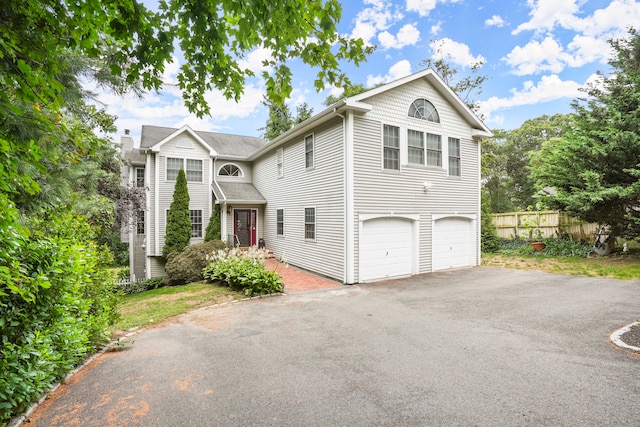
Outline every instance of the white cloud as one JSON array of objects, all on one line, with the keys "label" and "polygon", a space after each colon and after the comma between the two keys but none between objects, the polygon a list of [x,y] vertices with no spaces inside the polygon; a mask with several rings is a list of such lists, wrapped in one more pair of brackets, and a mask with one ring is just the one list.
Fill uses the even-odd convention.
[{"label": "white cloud", "polygon": [[551,36],[547,36],[542,42],[535,41],[531,41],[523,47],[517,46],[508,54],[502,60],[515,69],[512,72],[517,75],[527,75],[546,72],[560,73],[564,68],[566,63],[571,60],[570,55],[565,53],[562,46]]},{"label": "white cloud", "polygon": [[400,49],[406,46],[415,45],[420,39],[420,31],[417,29],[415,24],[405,24],[399,31],[396,36],[393,35],[386,30],[378,35],[378,39],[384,49],[389,49],[391,48]]},{"label": "white cloud", "polygon": [[571,56],[567,63],[572,67],[580,67],[586,64],[594,62],[598,62],[606,63],[608,57],[611,53],[611,48],[607,40],[586,36],[576,35],[572,41],[567,45],[568,49],[571,53]]},{"label": "white cloud", "polygon": [[[563,98],[575,98],[583,94],[578,90],[585,85],[572,81],[563,81],[557,75],[553,74],[547,76],[543,76],[537,84],[532,81],[525,81],[521,90],[512,89],[510,97],[506,98],[492,97],[485,101],[480,101],[480,112],[485,115],[488,119],[487,121],[492,121],[492,113],[501,110],[515,107],[538,104],[552,101]],[[592,81],[592,77],[587,81]]]},{"label": "white cloud", "polygon": [[388,73],[384,76],[380,75],[376,76],[370,75],[367,76],[367,80],[366,87],[372,87],[382,83],[385,83],[393,81],[411,74],[411,63],[407,60],[402,60],[391,66]]},{"label": "white cloud", "polygon": [[601,36],[617,38],[627,33],[625,29],[631,26],[637,27],[640,20],[640,2],[633,0],[614,0],[605,8],[596,10],[592,15],[582,19],[577,19],[571,22],[571,27],[567,27],[585,35],[594,37]]},{"label": "white cloud", "polygon": [[492,17],[486,20],[485,21],[485,25],[488,26],[503,27],[505,24],[505,20],[504,22],[503,18],[498,15],[493,15]]},{"label": "white cloud", "polygon": [[435,36],[435,35],[439,34],[442,30],[442,21],[438,21],[435,25],[431,26],[430,31],[431,34]]},{"label": "white cloud", "polygon": [[431,10],[435,9],[438,0],[406,0],[406,7],[407,11],[414,12],[418,12],[420,16],[428,16]]},{"label": "white cloud", "polygon": [[356,17],[354,28],[350,36],[352,38],[361,38],[366,44],[371,45],[371,41],[379,31],[385,31],[392,25],[404,17],[401,13],[392,10],[393,4],[390,0],[365,0],[364,3],[371,6],[361,10]]},{"label": "white cloud", "polygon": [[479,62],[485,62],[486,60],[482,55],[474,56],[471,53],[468,45],[460,43],[448,38],[437,40],[430,42],[430,47],[432,51],[432,58],[436,59],[443,57],[460,66],[467,67]]},{"label": "white cloud", "polygon": [[514,35],[527,30],[531,30],[539,32],[546,30],[552,30],[557,24],[568,29],[577,19],[575,15],[579,10],[578,0],[527,0],[528,6],[532,9],[529,14],[531,18],[529,21],[519,25],[516,29],[512,31]]},{"label": "white cloud", "polygon": [[242,69],[247,69],[251,71],[257,75],[259,73],[263,71],[271,71],[272,67],[268,65],[266,67],[263,62],[272,59],[272,53],[270,49],[264,48],[257,48],[250,52],[245,59],[238,60],[238,66]]},{"label": "white cloud", "polygon": [[432,10],[436,8],[438,2],[443,3],[449,2],[450,3],[456,3],[461,0],[406,0],[406,10],[410,12],[417,12],[421,16],[428,16]]}]

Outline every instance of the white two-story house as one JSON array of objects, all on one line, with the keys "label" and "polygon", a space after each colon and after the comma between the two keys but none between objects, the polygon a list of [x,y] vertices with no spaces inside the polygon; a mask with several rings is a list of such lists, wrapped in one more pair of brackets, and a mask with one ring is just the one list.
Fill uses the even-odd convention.
[{"label": "white two-story house", "polygon": [[350,284],[480,264],[480,141],[492,135],[490,131],[432,70],[425,70],[340,101],[271,141],[250,137],[195,131],[186,126],[180,129],[143,126],[139,149],[132,149],[131,137],[123,136],[126,165],[124,175],[129,185],[143,185],[147,190],[147,202],[129,236],[132,272],[138,277],[164,276],[162,257],[166,219],[178,170],[185,168],[191,200],[192,243],[201,242],[214,204],[221,205],[222,239],[241,246],[263,244],[290,264]]}]

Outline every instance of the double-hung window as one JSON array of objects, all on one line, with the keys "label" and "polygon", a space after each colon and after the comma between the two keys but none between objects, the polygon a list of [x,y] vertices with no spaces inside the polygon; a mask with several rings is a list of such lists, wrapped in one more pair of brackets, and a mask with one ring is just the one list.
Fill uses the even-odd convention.
[{"label": "double-hung window", "polygon": [[168,157],[166,160],[166,181],[176,181],[178,174],[181,169],[185,169],[186,180],[189,182],[202,182],[203,178],[203,161],[195,159],[186,159]]},{"label": "double-hung window", "polygon": [[276,212],[276,233],[279,237],[284,235],[284,210],[282,209],[277,209]]},{"label": "double-hung window", "polygon": [[425,154],[424,147],[424,133],[419,131],[408,129],[408,162],[412,164],[425,165],[424,158]]},{"label": "double-hung window", "polygon": [[145,234],[145,211],[143,210],[138,210],[136,213],[136,234],[141,235]]},{"label": "double-hung window", "polygon": [[284,160],[283,149],[281,148],[276,151],[277,175],[278,178],[282,178],[284,174]]},{"label": "double-hung window", "polygon": [[383,132],[383,168],[389,170],[400,170],[400,152],[399,131],[399,127],[388,125],[384,125]]},{"label": "double-hung window", "polygon": [[315,208],[305,208],[305,239],[311,240],[315,240],[316,234],[316,215]]},{"label": "double-hung window", "polygon": [[427,143],[427,165],[432,166],[442,166],[442,151],[441,136],[427,133],[426,135]]},{"label": "double-hung window", "polygon": [[191,237],[198,238],[202,237],[202,210],[190,210],[191,228]]},{"label": "double-hung window", "polygon": [[449,176],[461,176],[461,169],[460,146],[460,139],[454,138],[448,138],[448,156],[449,160],[448,163],[449,167],[448,172]]},{"label": "double-hung window", "polygon": [[186,174],[186,178],[188,182],[202,182],[203,168],[203,164],[202,160],[186,159],[186,168],[185,172]]},{"label": "double-hung window", "polygon": [[307,169],[314,168],[314,135],[309,135],[305,137],[305,165]]},{"label": "double-hung window", "polygon": [[138,188],[144,188],[145,186],[145,169],[143,168],[135,168],[135,172],[136,176],[135,186]]},{"label": "double-hung window", "polygon": [[183,159],[179,158],[174,158],[168,157],[166,160],[166,180],[171,181],[175,181],[181,168],[183,170]]}]

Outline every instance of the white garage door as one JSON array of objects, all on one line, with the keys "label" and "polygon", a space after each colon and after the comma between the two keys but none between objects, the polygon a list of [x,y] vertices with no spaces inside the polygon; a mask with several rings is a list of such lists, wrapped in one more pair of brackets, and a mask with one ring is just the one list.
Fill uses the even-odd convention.
[{"label": "white garage door", "polygon": [[473,231],[473,220],[459,217],[447,217],[435,221],[433,231],[433,244],[432,267],[433,271],[461,267],[471,266],[475,265],[475,235]]},{"label": "white garage door", "polygon": [[414,242],[413,221],[406,219],[385,217],[366,220],[362,222],[362,231],[360,235],[359,265],[360,281],[365,281],[412,274]]}]

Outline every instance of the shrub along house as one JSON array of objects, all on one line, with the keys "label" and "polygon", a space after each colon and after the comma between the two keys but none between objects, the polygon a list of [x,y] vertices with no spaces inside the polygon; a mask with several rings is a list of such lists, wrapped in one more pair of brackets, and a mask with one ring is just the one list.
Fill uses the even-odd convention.
[{"label": "shrub along house", "polygon": [[138,277],[154,277],[164,275],[161,256],[166,219],[178,170],[185,168],[191,200],[192,244],[202,240],[213,206],[220,203],[222,238],[241,246],[255,245],[262,241],[276,256],[285,258],[290,264],[349,284],[479,264],[480,190],[480,141],[492,133],[431,69],[420,72],[340,101],[271,141],[250,137],[195,131],[186,126],[180,129],[142,126],[140,149],[132,149],[131,137],[122,137],[126,163],[123,172],[124,180],[131,185],[144,185],[147,189],[146,211],[138,214],[138,221],[129,236],[132,272]]}]

